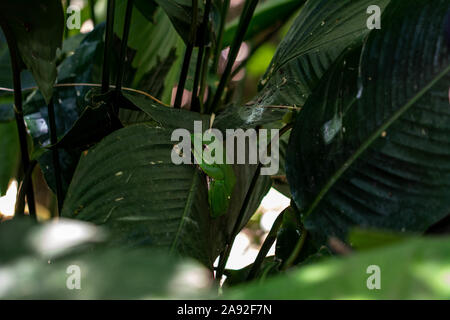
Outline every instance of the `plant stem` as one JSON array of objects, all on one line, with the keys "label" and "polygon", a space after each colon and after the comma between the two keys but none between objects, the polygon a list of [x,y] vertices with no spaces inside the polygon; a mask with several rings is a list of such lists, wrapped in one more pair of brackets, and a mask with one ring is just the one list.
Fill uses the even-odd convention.
[{"label": "plant stem", "polygon": [[283,219],[284,214],[287,209],[280,213],[273,224],[271,229],[264,242],[251,268],[247,277],[247,281],[253,280],[257,274],[266,256],[276,239],[278,231],[282,225]]},{"label": "plant stem", "polygon": [[199,48],[197,59],[196,68],[192,93],[191,106],[191,111],[199,111],[199,101],[203,100],[202,96],[198,95],[199,92],[198,89],[202,74],[202,63],[208,65],[208,60],[204,57],[205,45],[207,36],[210,8],[211,10],[211,4],[212,0],[206,0],[206,4],[202,24],[201,23],[202,37],[201,42]]},{"label": "plant stem", "polygon": [[114,28],[115,1],[116,0],[108,0],[107,7],[107,16],[105,36],[105,42],[103,63],[102,78],[102,88],[101,90],[102,94],[108,92],[110,85],[110,70],[111,52]]},{"label": "plant stem", "polygon": [[[123,78],[124,74],[124,66],[126,61],[127,47],[130,28],[132,15],[133,5],[134,0],[128,0],[126,9],[124,27],[122,37],[121,47],[120,51],[120,55],[116,80],[116,84],[115,88],[116,94],[120,93],[122,89]],[[114,111],[117,115],[118,111],[118,108],[116,105]]]},{"label": "plant stem", "polygon": [[193,50],[193,45],[189,43],[186,48],[183,63],[177,88],[176,96],[174,104],[174,108],[181,108],[182,99],[186,82],[187,79],[190,62]]},{"label": "plant stem", "polygon": [[[70,6],[71,4],[71,0],[67,0],[67,6],[63,8],[64,10],[64,21],[67,21],[67,10]],[[67,26],[67,24],[65,24],[64,27],[64,39],[67,39],[69,36],[69,30]]]},{"label": "plant stem", "polygon": [[95,8],[95,4],[94,0],[89,0],[90,14],[91,19],[93,22],[94,27],[96,25]]},{"label": "plant stem", "polygon": [[120,53],[120,58],[118,66],[118,70],[116,80],[116,85],[115,90],[119,92],[122,88],[122,85],[124,73],[124,66],[126,58],[127,47],[130,28],[132,15],[133,4],[133,0],[128,0],[126,9],[125,20],[122,38]]},{"label": "plant stem", "polygon": [[218,87],[209,109],[213,111],[217,110],[220,106],[221,101],[223,93],[226,87],[231,76],[232,69],[238,54],[246,33],[255,10],[259,0],[247,0],[245,4],[244,10],[241,16],[234,40],[233,41],[230,51],[228,55],[227,64],[224,72],[222,76]]},{"label": "plant stem", "polygon": [[20,216],[24,216],[25,204],[25,200],[26,194],[32,184],[32,174],[37,162],[36,160],[32,160],[28,168],[25,172],[24,177],[18,189],[15,208],[15,216],[19,217]]},{"label": "plant stem", "polygon": [[205,112],[203,97],[205,96],[206,84],[208,68],[208,63],[211,53],[211,47],[207,47],[206,50],[204,58],[204,62],[202,66],[201,77],[200,86],[199,97],[201,97],[199,101],[200,107],[200,112],[203,113]]},{"label": "plant stem", "polygon": [[296,245],[293,251],[281,268],[283,270],[285,270],[289,268],[293,265],[295,261],[302,249],[306,239],[307,233],[306,229],[303,228],[300,238],[296,244]]},{"label": "plant stem", "polygon": [[190,31],[190,38],[186,47],[186,49],[179,81],[178,83],[176,96],[174,106],[174,108],[181,108],[182,99],[187,78],[191,59],[196,40],[197,25],[198,15],[198,0],[192,0],[192,23]]},{"label": "plant stem", "polygon": [[55,146],[57,143],[57,133],[55,117],[54,104],[52,100],[48,105],[48,113],[50,128],[50,137],[51,143],[54,147],[52,149],[52,154],[54,170],[56,186],[56,194],[57,198],[58,208],[57,216],[61,215],[64,199],[63,199],[62,176],[60,164],[59,150]]},{"label": "plant stem", "polygon": [[[24,170],[25,173],[29,171],[30,166],[30,161],[28,148],[27,133],[24,119],[22,103],[22,94],[19,61],[20,58],[16,44],[12,39],[8,30],[4,30],[7,40],[10,52],[11,61],[13,77],[14,95],[14,105],[15,117],[17,125],[21,152],[21,158]],[[26,192],[26,197],[29,209],[30,216],[36,217],[36,210],[32,178],[30,176],[30,182],[25,190]],[[25,196],[23,200],[25,202]]]},{"label": "plant stem", "polygon": [[[226,264],[235,238],[239,232],[249,203],[253,194],[253,190],[255,189],[260,173],[262,166],[261,161],[257,166],[257,167],[253,176],[242,205],[237,219],[234,225],[230,238],[228,239],[226,247],[223,254],[221,254],[216,272],[216,278],[219,282],[221,278],[225,269]],[[292,124],[287,124],[279,131],[279,135],[274,138],[279,138],[291,129]],[[267,154],[271,151],[272,138],[267,147]]]},{"label": "plant stem", "polygon": [[221,20],[219,28],[216,46],[214,54],[214,58],[213,62],[212,71],[214,74],[217,72],[222,46],[224,31],[229,8],[230,6],[230,0],[224,0],[222,6],[220,16],[221,16]]}]

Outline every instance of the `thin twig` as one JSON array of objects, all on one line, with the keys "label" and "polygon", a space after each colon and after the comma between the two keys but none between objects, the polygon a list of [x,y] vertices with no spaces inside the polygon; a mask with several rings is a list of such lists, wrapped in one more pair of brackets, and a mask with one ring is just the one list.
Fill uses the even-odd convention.
[{"label": "thin twig", "polygon": [[[203,63],[202,67],[201,78],[199,96],[200,112],[203,113],[205,112],[204,104],[204,100],[206,87],[207,77],[208,67],[208,63],[211,53],[211,47],[207,47],[205,52],[204,59],[205,63]],[[209,99],[209,95],[208,93],[208,97]]]},{"label": "thin twig", "polygon": [[293,251],[281,268],[281,270],[286,270],[292,266],[300,253],[302,248],[303,248],[307,235],[307,231],[303,226],[300,237],[300,238],[297,242],[295,247]]},{"label": "thin twig", "polygon": [[89,0],[90,14],[90,16],[94,26],[98,23],[96,23],[95,8],[95,5],[94,0]]},{"label": "thin twig", "polygon": [[245,4],[244,11],[239,22],[235,37],[231,46],[230,51],[228,55],[227,64],[223,74],[220,81],[211,105],[209,107],[210,112],[219,109],[222,98],[223,93],[229,81],[233,67],[246,33],[255,10],[259,0],[247,0]]},{"label": "thin twig", "polygon": [[[144,95],[149,98],[158,103],[167,107],[171,107],[151,95],[150,94],[143,91],[131,88],[123,87],[122,86],[122,90],[137,93],[143,95]],[[71,87],[80,86],[95,87],[99,87],[103,86],[101,84],[89,83],[64,83],[60,84],[56,84],[53,86],[54,88],[61,87]],[[34,87],[29,87],[22,89],[22,92],[39,89],[37,86],[32,86]],[[0,87],[0,91],[10,92],[14,92],[14,90],[9,88]],[[116,88],[112,84],[111,88]]]},{"label": "thin twig", "polygon": [[198,88],[201,80],[202,74],[202,64],[208,64],[208,61],[204,53],[205,49],[206,40],[208,33],[207,34],[208,29],[209,15],[211,8],[211,4],[212,0],[206,0],[205,12],[204,13],[203,20],[201,25],[202,35],[201,41],[199,45],[197,60],[193,86],[191,102],[191,111],[199,111],[199,101],[204,98],[198,94],[199,92]]},{"label": "thin twig", "polygon": [[261,266],[269,251],[276,239],[278,231],[282,225],[284,213],[289,209],[284,209],[278,216],[273,224],[271,229],[264,242],[251,268],[247,277],[247,281],[253,280],[257,274]]},{"label": "thin twig", "polygon": [[196,40],[197,25],[198,13],[198,0],[192,0],[192,21],[190,33],[190,38],[187,45],[184,58],[179,80],[177,88],[176,96],[174,104],[174,108],[181,108],[182,99],[187,78],[189,70],[190,62],[195,44]]},{"label": "thin twig", "polygon": [[115,89],[117,93],[121,91],[124,73],[124,68],[126,57],[128,41],[129,34],[131,22],[133,5],[134,0],[128,0],[126,9],[124,27],[122,37],[121,47],[120,51],[120,55],[116,80],[116,84]]},{"label": "thin twig", "polygon": [[103,63],[102,78],[102,88],[101,92],[104,94],[109,90],[110,84],[110,67],[112,43],[114,30],[113,31],[114,24],[115,4],[115,0],[108,0],[107,7],[107,16],[105,36],[105,42]]},{"label": "thin twig", "polygon": [[[56,187],[56,194],[57,198],[58,208],[57,216],[61,215],[64,198],[63,200],[62,176],[61,168],[60,163],[59,151],[57,147],[53,147],[52,150],[52,154]],[[52,146],[57,144],[57,133],[55,115],[54,104],[52,100],[48,105],[48,114],[50,129],[50,138]]]},{"label": "thin twig", "polygon": [[226,23],[228,12],[230,5],[230,0],[224,0],[222,5],[221,12],[221,20],[219,28],[216,46],[216,49],[214,53],[214,58],[213,62],[212,71],[214,74],[217,72],[222,46],[224,31]]}]

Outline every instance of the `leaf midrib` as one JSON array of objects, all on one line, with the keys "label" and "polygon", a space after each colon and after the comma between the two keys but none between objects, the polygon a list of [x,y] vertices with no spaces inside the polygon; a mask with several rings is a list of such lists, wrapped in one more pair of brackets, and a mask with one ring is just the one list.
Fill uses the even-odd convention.
[{"label": "leaf midrib", "polygon": [[199,174],[196,169],[195,170],[192,181],[191,188],[190,188],[188,197],[184,208],[183,215],[181,216],[181,220],[173,242],[170,251],[172,254],[176,249],[180,235],[183,229],[186,218],[191,210],[192,210],[192,206],[194,202],[194,199],[196,194],[196,190],[198,190]]}]

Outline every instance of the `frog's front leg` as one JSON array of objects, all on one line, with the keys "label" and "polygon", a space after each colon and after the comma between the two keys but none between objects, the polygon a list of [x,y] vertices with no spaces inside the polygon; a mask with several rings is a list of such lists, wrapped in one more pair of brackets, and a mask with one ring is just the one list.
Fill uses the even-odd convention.
[{"label": "frog's front leg", "polygon": [[224,180],[219,180],[211,179],[210,184],[210,188],[208,192],[208,198],[212,217],[215,218],[219,217],[223,215],[227,212],[230,200],[230,195],[228,195]]}]

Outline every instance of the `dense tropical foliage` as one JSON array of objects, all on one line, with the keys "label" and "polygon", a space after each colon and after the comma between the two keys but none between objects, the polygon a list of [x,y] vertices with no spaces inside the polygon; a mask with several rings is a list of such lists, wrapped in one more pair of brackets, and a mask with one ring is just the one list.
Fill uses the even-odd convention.
[{"label": "dense tropical foliage", "polygon": [[[108,0],[88,1],[80,12],[68,10],[75,4],[59,0],[9,0],[0,2],[0,196],[4,196],[12,180],[19,181],[14,217],[0,223],[0,298],[217,298],[268,299],[450,298],[450,241],[448,237],[450,205],[450,0],[245,0],[239,8],[230,9],[230,0]],[[193,132],[196,120],[203,130],[215,128],[226,136],[226,129],[280,129],[279,171],[271,176],[260,174],[264,164],[229,164],[217,166],[172,163],[174,144],[171,133],[180,128]],[[239,271],[225,268],[235,238],[247,224],[272,186],[290,198],[292,203],[275,220],[254,263]],[[67,290],[66,282],[70,265],[81,267],[81,290]],[[381,288],[368,288],[368,267],[376,265],[381,273]],[[68,27],[79,12],[81,21],[90,20],[93,29],[86,33]],[[44,205],[52,215],[48,220],[38,213]],[[275,242],[275,255],[266,255]],[[380,24],[372,29],[370,20]],[[273,141],[264,146],[270,151]]]}]

